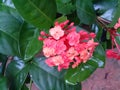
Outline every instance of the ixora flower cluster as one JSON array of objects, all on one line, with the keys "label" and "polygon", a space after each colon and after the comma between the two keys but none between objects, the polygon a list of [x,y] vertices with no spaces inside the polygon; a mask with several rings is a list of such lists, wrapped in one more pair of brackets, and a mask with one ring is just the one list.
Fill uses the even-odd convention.
[{"label": "ixora flower cluster", "polygon": [[[119,17],[118,21],[114,26],[114,28],[110,29],[112,28],[108,29],[108,33],[109,32],[112,43],[112,49],[107,50],[106,53],[107,57],[109,58],[113,58],[119,60],[120,60],[120,53],[119,55],[120,51],[120,47],[116,40],[116,37],[119,36],[120,36],[120,34],[117,33],[117,29],[120,28],[120,19]],[[117,51],[114,50],[114,48],[116,45]]]},{"label": "ixora flower cluster", "polygon": [[82,30],[78,32],[76,30],[76,26],[75,28],[74,23],[70,23],[69,25],[69,20],[65,20],[67,21],[61,23],[55,22],[55,26],[49,30],[49,34],[48,34],[43,31],[40,32],[40,35],[38,39],[41,41],[43,41],[43,52],[45,56],[46,57],[47,57],[46,61],[45,61],[47,65],[51,67],[56,66],[58,67],[58,71],[61,71],[63,69],[68,69],[70,67],[74,68],[78,66],[81,63],[85,63],[92,57],[95,47],[99,44],[96,42],[94,42],[94,38],[96,37],[95,33],[89,33],[85,31]]}]

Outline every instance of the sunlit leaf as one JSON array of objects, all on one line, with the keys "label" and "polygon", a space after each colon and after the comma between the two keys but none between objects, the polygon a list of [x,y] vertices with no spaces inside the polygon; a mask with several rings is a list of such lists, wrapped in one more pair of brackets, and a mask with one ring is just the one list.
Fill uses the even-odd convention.
[{"label": "sunlit leaf", "polygon": [[67,20],[67,17],[66,16],[62,16],[58,18],[54,21],[60,22],[59,23],[63,22]]},{"label": "sunlit leaf", "polygon": [[51,24],[53,24],[54,19],[56,14],[56,5],[55,0],[48,0],[50,1],[46,0],[12,0],[15,6],[19,12],[23,17],[24,19],[37,27],[40,28],[44,29],[45,28],[49,28]]}]

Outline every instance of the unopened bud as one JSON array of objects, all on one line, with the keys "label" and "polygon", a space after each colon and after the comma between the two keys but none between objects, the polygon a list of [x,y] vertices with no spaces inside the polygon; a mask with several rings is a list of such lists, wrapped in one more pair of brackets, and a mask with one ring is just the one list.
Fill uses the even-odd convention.
[{"label": "unopened bud", "polygon": [[44,38],[40,36],[39,35],[38,40],[43,41],[44,39]]},{"label": "unopened bud", "polygon": [[46,36],[46,33],[43,31],[42,31],[40,33],[42,36]]}]

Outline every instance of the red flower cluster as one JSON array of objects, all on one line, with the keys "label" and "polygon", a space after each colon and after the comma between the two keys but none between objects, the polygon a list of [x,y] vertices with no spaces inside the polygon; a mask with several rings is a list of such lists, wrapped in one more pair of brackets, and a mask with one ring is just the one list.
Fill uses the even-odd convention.
[{"label": "red flower cluster", "polygon": [[[120,36],[120,34],[117,34],[117,29],[120,28],[120,18],[118,19],[118,23],[117,23],[114,25],[114,28],[111,29],[108,29],[108,31],[110,35],[111,41],[112,41],[112,49],[110,49],[106,51],[106,54],[108,58],[113,58],[118,60],[120,60],[120,54],[119,54],[120,52],[119,44],[117,43],[116,38],[117,36]],[[114,51],[114,46],[116,46],[117,49],[118,50],[117,52],[116,51]],[[118,53],[119,52],[119,53]]]},{"label": "red flower cluster", "polygon": [[118,52],[117,52],[112,49],[108,49],[110,50],[107,50],[106,54],[108,58],[113,58],[117,60],[120,60],[120,56]]},{"label": "red flower cluster", "polygon": [[94,38],[96,37],[95,33],[87,33],[87,32],[82,30],[82,31],[77,32],[75,26],[74,28],[74,23],[67,24],[69,23],[69,20],[65,20],[67,21],[60,23],[56,22],[54,27],[49,30],[49,34],[47,34],[43,31],[40,32],[40,35],[38,39],[43,41],[43,52],[45,56],[46,57],[47,57],[46,61],[45,61],[47,65],[51,67],[56,66],[58,66],[58,71],[61,71],[63,69],[68,69],[71,65],[73,69],[74,68],[77,67],[80,63],[84,63],[88,61],[92,56],[95,48],[98,44],[97,42],[94,42]]}]

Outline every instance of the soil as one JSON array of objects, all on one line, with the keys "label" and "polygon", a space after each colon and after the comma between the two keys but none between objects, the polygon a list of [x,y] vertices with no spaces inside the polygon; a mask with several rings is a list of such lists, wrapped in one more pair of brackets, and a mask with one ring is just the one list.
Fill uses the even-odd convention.
[{"label": "soil", "polygon": [[106,63],[104,68],[99,68],[86,80],[82,82],[82,90],[120,90],[120,61],[112,59],[108,59],[107,58]]}]

